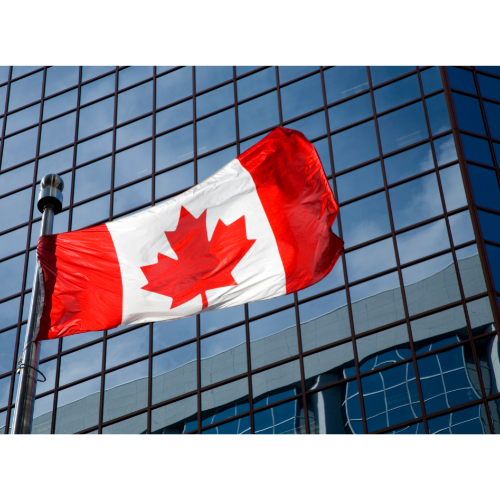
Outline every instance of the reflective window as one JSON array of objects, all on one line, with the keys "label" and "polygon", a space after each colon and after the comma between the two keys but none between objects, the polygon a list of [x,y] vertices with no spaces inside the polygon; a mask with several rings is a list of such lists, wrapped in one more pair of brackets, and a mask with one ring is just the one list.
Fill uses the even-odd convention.
[{"label": "reflective window", "polygon": [[191,187],[194,183],[194,163],[192,162],[188,164],[168,171],[155,177],[155,195],[157,199]]},{"label": "reflective window", "polygon": [[40,154],[42,154],[69,144],[74,141],[75,133],[76,111],[60,118],[47,122],[42,125],[42,129],[40,145]]},{"label": "reflective window", "polygon": [[196,76],[196,92],[199,92],[233,78],[233,68],[230,66],[196,66],[195,70]]},{"label": "reflective window", "polygon": [[193,91],[192,82],[192,67],[185,67],[178,70],[174,71],[156,79],[156,107],[159,108],[177,101],[185,97],[192,95]]},{"label": "reflective window", "polygon": [[126,434],[146,434],[147,430],[147,413],[143,413],[134,417],[126,419],[117,423],[102,428],[102,434],[117,434],[121,435]]},{"label": "reflective window", "polygon": [[470,297],[486,291],[486,286],[482,268],[477,249],[477,245],[471,245],[456,251],[456,254],[463,288],[465,297]]},{"label": "reflective window", "polygon": [[500,291],[500,248],[492,245],[486,244],[486,249],[491,271],[493,278],[494,283],[496,291]]},{"label": "reflective window", "polygon": [[283,84],[294,79],[299,78],[299,77],[312,72],[319,68],[316,66],[279,66],[279,73],[280,83]]},{"label": "reflective window", "polygon": [[434,135],[450,130],[451,126],[445,97],[443,92],[439,94],[426,99],[426,103],[431,129],[432,135]]},{"label": "reflective window", "polygon": [[181,434],[198,429],[197,414],[197,396],[193,396],[153,410],[151,413],[151,432],[155,434]]},{"label": "reflective window", "polygon": [[193,120],[193,102],[191,98],[190,100],[181,103],[166,109],[156,114],[156,134],[170,129]]},{"label": "reflective window", "polygon": [[484,135],[486,134],[482,115],[478,99],[462,95],[457,93],[453,93],[453,99],[459,126],[461,129],[470,131]]},{"label": "reflective window", "polygon": [[474,137],[465,134],[461,134],[462,144],[463,145],[466,158],[468,160],[479,162],[487,165],[494,166],[492,157],[488,141]]},{"label": "reflective window", "polygon": [[0,236],[0,258],[3,258],[9,255],[13,254],[17,252],[25,249],[26,243],[27,234],[28,226],[24,227]]},{"label": "reflective window", "polygon": [[259,68],[261,66],[236,66],[236,75],[239,76],[240,76],[251,71]]},{"label": "reflective window", "polygon": [[279,312],[258,320],[250,322],[250,347],[252,364],[252,368],[255,369],[298,354],[298,345],[295,308]]},{"label": "reflective window", "polygon": [[102,160],[90,164],[75,171],[75,184],[73,198],[75,203],[94,196],[110,189],[111,181],[111,156]]},{"label": "reflective window", "polygon": [[419,83],[417,75],[413,75],[402,80],[378,89],[374,91],[374,95],[377,112],[377,114],[410,101],[421,97]]},{"label": "reflective window", "polygon": [[11,78],[13,79],[34,71],[35,70],[39,68],[39,66],[14,66],[13,65]]},{"label": "reflective window", "polygon": [[128,125],[118,128],[116,132],[116,149],[121,149],[131,144],[147,138],[152,135],[152,116],[149,116],[136,121]]},{"label": "reflective window", "polygon": [[38,381],[36,388],[36,395],[44,393],[54,389],[55,385],[56,372],[57,360],[56,359],[40,364],[39,368],[46,378],[45,382]]},{"label": "reflective window", "polygon": [[26,280],[25,289],[28,289],[32,287],[35,272],[36,260],[36,250],[33,250],[29,252],[28,257],[28,264]]},{"label": "reflective window", "polygon": [[395,229],[397,230],[443,213],[439,190],[437,182],[436,175],[433,173],[393,188],[389,190]]},{"label": "reflective window", "polygon": [[152,111],[153,107],[153,82],[148,82],[146,83],[127,91],[118,94],[118,100],[117,123],[122,123],[136,117]]},{"label": "reflective window", "polygon": [[11,111],[27,104],[40,100],[41,98],[43,75],[43,70],[32,75],[17,81],[11,83],[9,97],[9,103],[8,110]]},{"label": "reflective window", "polygon": [[350,337],[350,327],[345,290],[344,290],[319,298],[303,304],[299,305],[300,325],[303,351],[305,351],[346,338]]},{"label": "reflective window", "polygon": [[467,201],[466,197],[459,165],[457,163],[456,165],[440,170],[440,176],[445,199],[446,209],[450,211],[467,205]]},{"label": "reflective window", "polygon": [[372,116],[373,114],[371,99],[370,94],[365,94],[328,109],[330,128],[332,131],[346,126]]},{"label": "reflective window", "polygon": [[245,330],[245,326],[240,326],[232,329],[201,340],[201,381],[203,387],[243,373],[247,370]]},{"label": "reflective window", "polygon": [[197,117],[205,115],[222,108],[234,104],[234,87],[232,83],[197,97],[196,98],[196,113]]},{"label": "reflective window", "polygon": [[233,146],[198,160],[197,163],[197,179],[199,183],[209,177],[225,166],[237,156],[236,146]]},{"label": "reflective window", "polygon": [[34,162],[7,172],[0,175],[0,195],[13,191],[21,187],[31,184],[33,180],[33,176]]},{"label": "reflective window", "polygon": [[91,79],[113,70],[115,70],[115,66],[82,66],[82,80],[83,82]]},{"label": "reflective window", "polygon": [[55,66],[47,69],[46,73],[45,92],[45,96],[49,96],[60,91],[78,84],[79,76],[79,66]]},{"label": "reflective window", "polygon": [[415,66],[371,66],[370,69],[373,86],[380,84],[404,74],[415,70]]},{"label": "reflective window", "polygon": [[249,434],[251,430],[250,423],[250,418],[251,417],[248,416],[208,429],[202,431],[202,434]]},{"label": "reflective window", "polygon": [[[0,231],[3,231],[11,227],[16,226],[28,220],[31,201],[31,193],[32,189],[29,188],[24,190],[3,198],[0,198]],[[6,214],[10,214],[7,217]]]},{"label": "reflective window", "polygon": [[448,78],[451,87],[455,89],[474,94],[476,94],[476,88],[474,80],[473,73],[470,71],[452,67],[447,67]]},{"label": "reflective window", "polygon": [[[330,156],[328,141],[328,138],[326,138],[321,140],[314,142],[314,146],[320,158],[323,167],[327,176],[332,174]],[[240,149],[241,151],[241,144]]]},{"label": "reflective window", "polygon": [[293,303],[294,302],[294,298],[293,294],[286,295],[261,301],[252,302],[248,304],[249,312],[249,316],[257,316],[264,313]]},{"label": "reflective window", "polygon": [[425,95],[438,90],[440,90],[443,88],[439,67],[434,67],[421,72],[420,74]]},{"label": "reflective window", "polygon": [[488,403],[488,407],[492,421],[495,434],[496,434],[500,433],[500,399],[495,399],[497,400],[489,401]]},{"label": "reflective window", "polygon": [[483,97],[500,100],[500,79],[494,78],[479,74],[477,74],[478,81],[481,93]]},{"label": "reflective window", "polygon": [[431,148],[429,143],[426,143],[411,149],[385,159],[384,162],[388,183],[390,184],[428,170],[434,169],[434,165]]},{"label": "reflective window", "polygon": [[362,66],[356,66],[352,67],[346,66],[339,66],[326,70],[324,74],[327,102],[330,103],[343,99],[360,92],[368,89],[368,79],[366,67]]},{"label": "reflective window", "polygon": [[276,86],[276,80],[275,69],[274,67],[270,67],[245,78],[241,79],[237,81],[237,86],[238,100],[243,100],[259,93],[263,92]]},{"label": "reflective window", "polygon": [[478,213],[482,231],[484,239],[499,243],[500,243],[500,216],[487,212],[478,209]]},{"label": "reflective window", "polygon": [[403,269],[402,272],[409,312],[411,316],[461,299],[460,295],[456,273],[451,253],[449,253]]},{"label": "reflective window", "polygon": [[153,323],[153,352],[161,350],[191,339],[196,336],[196,316],[173,321]]},{"label": "reflective window", "polygon": [[182,162],[191,159],[194,153],[193,146],[193,126],[189,125],[170,133],[157,138],[156,141],[156,169],[159,170]]},{"label": "reflective window", "polygon": [[113,214],[121,213],[151,202],[151,179],[146,179],[146,180],[123,189],[114,192],[113,203]]},{"label": "reflective window", "polygon": [[453,135],[448,135],[434,140],[434,144],[438,167],[451,162],[457,160],[457,155]]},{"label": "reflective window", "polygon": [[473,190],[475,200],[477,205],[497,210],[500,210],[500,191],[495,170],[492,170],[468,164],[469,175]]},{"label": "reflective window", "polygon": [[13,328],[13,329],[0,333],[0,374],[2,374],[12,370],[13,360],[14,362],[14,352],[17,333],[17,328]]},{"label": "reflective window", "polygon": [[34,105],[12,114],[7,117],[7,122],[6,126],[5,135],[10,134],[34,124],[37,124],[39,121],[40,109],[40,104]]},{"label": "reflective window", "polygon": [[380,161],[337,177],[336,181],[338,193],[338,201],[343,202],[374,190],[384,187]]},{"label": "reflective window", "polygon": [[498,105],[484,101],[484,106],[488,124],[490,134],[493,138],[500,139],[500,105]]},{"label": "reflective window", "polygon": [[146,407],[148,400],[148,360],[143,361],[112,372],[105,375],[105,383],[103,413],[103,421],[105,422],[140,409]]},{"label": "reflective window", "polygon": [[110,204],[110,199],[109,195],[107,195],[97,199],[74,208],[72,214],[72,224],[71,230],[75,230],[83,228],[104,220],[107,220],[109,216]]},{"label": "reflective window", "polygon": [[75,89],[70,91],[53,98],[44,101],[43,116],[44,120],[60,114],[68,110],[72,109],[76,107],[77,103],[78,90]]},{"label": "reflective window", "polygon": [[244,305],[233,307],[220,309],[204,313],[200,315],[200,332],[202,335],[217,330],[234,323],[244,321]]},{"label": "reflective window", "polygon": [[[494,320],[489,298],[484,296],[483,298],[467,303],[467,310],[471,325],[471,328],[473,336],[479,336],[495,330]],[[497,344],[494,349],[490,349],[490,364],[494,364],[494,360],[498,355],[498,342],[495,338],[489,337],[488,342],[492,348],[494,344]],[[495,392],[499,392],[497,388]]]},{"label": "reflective window", "polygon": [[147,142],[119,153],[115,155],[115,186],[119,186],[150,174],[152,169],[152,141]]},{"label": "reflective window", "polygon": [[105,154],[111,152],[112,148],[113,134],[114,133],[110,132],[102,135],[88,141],[78,144],[77,149],[77,165],[84,163],[104,155]]},{"label": "reflective window", "polygon": [[24,268],[25,255],[22,255],[0,262],[0,281],[3,285],[0,289],[0,299],[2,299],[15,294],[21,291]]},{"label": "reflective window", "polygon": [[490,432],[486,414],[483,405],[478,405],[461,410],[442,416],[428,420],[429,433],[433,434],[489,434]]},{"label": "reflective window", "polygon": [[152,404],[167,400],[182,394],[196,390],[197,382],[196,343],[192,343],[153,357],[152,401]]},{"label": "reflective window", "polygon": [[346,253],[346,261],[348,276],[350,282],[356,281],[371,275],[396,267],[396,261],[392,237],[386,239],[351,252]]},{"label": "reflective window", "polygon": [[20,296],[11,300],[1,303],[0,304],[0,329],[2,329],[15,324],[18,319],[20,300]]},{"label": "reflective window", "polygon": [[61,358],[59,381],[59,385],[64,385],[74,381],[88,376],[101,371],[102,363],[102,343],[99,343],[83,349],[63,356]]},{"label": "reflective window", "polygon": [[1,168],[4,170],[19,163],[32,159],[36,153],[36,146],[38,131],[38,127],[36,127],[3,140],[3,147]]},{"label": "reflective window", "polygon": [[114,112],[114,98],[112,97],[92,105],[80,109],[78,138],[80,139],[96,133],[102,130],[109,128],[113,126]]},{"label": "reflective window", "polygon": [[153,66],[133,66],[122,70],[118,71],[118,89],[120,90],[127,87],[132,85],[140,81],[153,77]]},{"label": "reflective window", "polygon": [[114,337],[108,339],[106,345],[106,370],[124,363],[133,359],[147,355],[149,351],[149,326],[147,325],[118,336]]},{"label": "reflective window", "polygon": [[54,395],[52,394],[42,398],[36,399],[35,402],[33,418],[32,429],[31,434],[50,434],[51,430],[53,407]]},{"label": "reflective window", "polygon": [[307,139],[312,140],[317,137],[326,134],[326,126],[325,115],[323,111],[319,112],[305,118],[289,123],[285,126],[297,130],[301,132],[305,135]]},{"label": "reflective window", "polygon": [[345,285],[344,284],[343,264],[342,261],[339,257],[339,259],[333,268],[327,276],[317,283],[305,289],[298,291],[298,296],[299,300],[316,295],[325,291]]},{"label": "reflective window", "polygon": [[197,153],[202,154],[236,140],[235,114],[232,108],[200,121],[196,122],[197,132]]},{"label": "reflective window", "polygon": [[475,239],[474,233],[470,217],[469,211],[466,210],[450,217],[449,218],[450,225],[454,244],[458,245]]},{"label": "reflective window", "polygon": [[281,100],[283,120],[287,120],[296,117],[323,106],[323,99],[320,74],[317,74],[312,76],[281,89]]},{"label": "reflective window", "polygon": [[97,80],[81,87],[81,91],[80,104],[83,105],[107,95],[114,93],[115,87],[115,75],[113,74]]},{"label": "reflective window", "polygon": [[0,83],[3,83],[7,81],[8,80],[9,72],[9,66],[0,66]]},{"label": "reflective window", "polygon": [[68,336],[63,338],[62,347],[62,351],[66,351],[73,348],[77,347],[91,341],[102,338],[104,332],[100,331],[98,332],[88,332],[75,335]]},{"label": "reflective window", "polygon": [[279,114],[278,107],[277,92],[275,91],[245,103],[238,106],[239,131],[240,137],[245,137],[265,129],[279,125]]}]

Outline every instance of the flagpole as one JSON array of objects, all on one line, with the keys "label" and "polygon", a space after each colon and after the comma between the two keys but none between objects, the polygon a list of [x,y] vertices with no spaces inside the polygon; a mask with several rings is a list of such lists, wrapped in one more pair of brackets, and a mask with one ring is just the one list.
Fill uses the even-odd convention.
[{"label": "flagpole", "polygon": [[[32,291],[31,302],[23,353],[20,358],[17,371],[19,378],[15,409],[12,430],[13,434],[30,434],[32,429],[36,389],[36,385],[39,374],[38,368],[39,356],[39,342],[35,340],[39,329],[39,315],[42,311],[43,305],[43,297],[41,293],[43,286],[40,279],[41,270],[37,259]],[[52,234],[54,215],[62,211],[62,206],[64,182],[57,174],[48,174],[41,181],[37,206],[42,215],[40,236]]]}]

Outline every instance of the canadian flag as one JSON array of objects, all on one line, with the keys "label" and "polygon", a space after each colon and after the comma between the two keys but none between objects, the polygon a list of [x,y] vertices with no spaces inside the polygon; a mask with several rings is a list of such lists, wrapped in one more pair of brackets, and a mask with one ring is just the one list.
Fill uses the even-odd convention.
[{"label": "canadian flag", "polygon": [[37,340],[51,339],[89,331],[109,329],[122,325],[174,320],[209,310],[224,308],[283,295],[311,286],[329,274],[340,254],[344,244],[330,229],[339,210],[315,148],[300,132],[278,127],[258,143],[207,179],[181,194],[140,212],[112,222],[73,232],[40,237],[37,251],[43,287],[39,317]]}]

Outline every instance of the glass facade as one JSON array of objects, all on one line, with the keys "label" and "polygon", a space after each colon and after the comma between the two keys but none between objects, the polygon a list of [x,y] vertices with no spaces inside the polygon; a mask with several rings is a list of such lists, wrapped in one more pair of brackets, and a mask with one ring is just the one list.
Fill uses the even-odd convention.
[{"label": "glass facade", "polygon": [[24,342],[41,216],[34,204],[43,175],[59,172],[65,183],[63,211],[55,217],[54,233],[69,231],[116,219],[165,200],[205,179],[279,125],[301,130],[316,147],[341,210],[333,229],[345,242],[345,250],[331,274],[314,286],[291,295],[207,313],[181,320],[84,334],[42,342],[40,369],[48,379],[37,386],[33,433],[287,434],[354,433],[500,433],[500,368],[497,330],[500,290],[500,69],[496,67],[94,67],[0,67],[0,433],[10,432],[17,386],[16,363]]}]

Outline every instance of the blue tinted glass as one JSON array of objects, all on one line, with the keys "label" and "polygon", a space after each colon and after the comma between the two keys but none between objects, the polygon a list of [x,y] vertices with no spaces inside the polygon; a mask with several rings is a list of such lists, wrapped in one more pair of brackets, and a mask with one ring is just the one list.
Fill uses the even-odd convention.
[{"label": "blue tinted glass", "polygon": [[95,104],[80,109],[78,138],[80,139],[96,133],[102,130],[109,128],[113,126],[114,112],[114,98],[111,97]]},{"label": "blue tinted glass", "polygon": [[475,239],[474,232],[469,212],[468,210],[459,213],[449,217],[449,221],[454,245],[459,245],[466,242],[471,241]]},{"label": "blue tinted glass", "polygon": [[0,66],[0,83],[3,83],[7,81],[8,79],[10,67],[8,66]]},{"label": "blue tinted glass", "polygon": [[177,101],[185,97],[192,95],[193,91],[192,82],[192,67],[185,67],[178,70],[174,71],[156,79],[156,84],[157,88],[156,93],[156,107],[160,108],[164,106]]},{"label": "blue tinted glass", "polygon": [[196,342],[192,343],[167,352],[153,358],[153,366],[152,399],[153,404],[159,403],[191,391],[196,390]]},{"label": "blue tinted glass", "polygon": [[199,183],[212,175],[223,167],[237,156],[236,145],[223,150],[198,160],[197,165],[198,175],[197,179]]},{"label": "blue tinted glass", "polygon": [[279,72],[280,84],[283,84],[291,80],[298,78],[302,76],[318,69],[318,66],[279,66]]},{"label": "blue tinted glass", "polygon": [[251,430],[250,422],[250,418],[251,417],[247,416],[242,418],[213,427],[202,431],[202,434],[220,434],[224,435],[239,434],[249,434]]},{"label": "blue tinted glass", "polygon": [[441,76],[439,67],[434,67],[421,72],[420,74],[424,91],[424,94],[428,94],[435,91],[440,90],[443,88]]},{"label": "blue tinted glass", "polygon": [[60,91],[78,84],[79,74],[79,66],[55,66],[47,69],[45,87],[45,96],[49,96]]},{"label": "blue tinted glass", "polygon": [[27,226],[5,234],[0,237],[0,259],[19,251],[24,250],[26,246],[26,242],[27,234],[28,227]]},{"label": "blue tinted glass", "polygon": [[426,103],[431,129],[432,135],[435,135],[451,129],[450,121],[444,93],[439,94],[426,99]]},{"label": "blue tinted glass", "polygon": [[76,203],[106,191],[110,190],[111,180],[111,157],[109,157],[81,168],[75,170],[75,184],[73,196],[75,204]]},{"label": "blue tinted glass", "polygon": [[13,295],[21,291],[21,284],[23,276],[25,255],[20,256],[16,257],[0,262],[0,281],[2,285],[0,292],[0,299]]},{"label": "blue tinted glass", "polygon": [[428,137],[427,125],[424,114],[422,102],[416,103],[383,116],[378,119],[379,124],[382,147],[384,154],[419,141]]},{"label": "blue tinted glass", "polygon": [[[73,146],[64,150],[49,156],[39,159],[37,173],[37,181],[42,179],[46,175],[50,173],[58,173],[72,168],[74,151]],[[66,197],[66,192],[62,197]]]},{"label": "blue tinted glass", "polygon": [[198,66],[195,68],[196,80],[196,93],[206,89],[233,78],[233,70],[232,66]]},{"label": "blue tinted glass", "polygon": [[477,205],[498,210],[500,210],[500,191],[495,171],[473,165],[468,165],[469,174],[475,199]]},{"label": "blue tinted glass", "polygon": [[59,385],[64,385],[71,382],[85,377],[101,371],[102,365],[102,342],[94,345],[61,357],[60,373],[59,380]]},{"label": "blue tinted glass", "polygon": [[43,118],[45,120],[62,113],[68,110],[75,108],[77,104],[78,91],[79,90],[75,89],[70,91],[53,98],[44,101]]},{"label": "blue tinted glass", "polygon": [[500,216],[479,210],[478,211],[483,236],[486,240],[490,240],[495,242],[500,243]]},{"label": "blue tinted glass", "polygon": [[86,81],[108,72],[112,70],[115,70],[115,66],[82,66],[82,81]]},{"label": "blue tinted glass", "polygon": [[[56,372],[56,368],[57,360],[55,359],[41,364],[40,363],[39,368],[46,378],[46,381],[43,383],[38,383],[36,387],[36,396],[43,393],[54,389],[55,385]],[[52,404],[49,409],[52,410]]]},{"label": "blue tinted glass", "polygon": [[152,169],[152,142],[148,141],[135,147],[126,150],[115,155],[115,178],[114,180],[115,186],[119,186],[150,174]]},{"label": "blue tinted glass", "polygon": [[465,154],[467,160],[475,161],[489,165],[494,166],[493,161],[490,150],[488,142],[485,140],[470,136],[469,135],[461,134],[462,143],[464,148]]},{"label": "blue tinted glass", "polygon": [[300,131],[305,135],[307,139],[312,140],[317,137],[326,134],[326,128],[325,115],[323,111],[299,120],[287,124],[287,128],[289,128]]},{"label": "blue tinted glass", "polygon": [[31,193],[32,189],[29,188],[24,190],[3,198],[0,198],[0,232],[12,227],[19,225],[28,220],[31,201]]},{"label": "blue tinted glass", "polygon": [[400,105],[411,100],[416,99],[421,97],[419,83],[417,74],[409,77],[386,86],[374,91],[374,95],[377,113],[380,113],[389,109]]},{"label": "blue tinted glass", "polygon": [[11,300],[4,302],[0,304],[0,328],[2,329],[14,324],[18,321],[19,308],[20,304],[20,296]]},{"label": "blue tinted glass", "polygon": [[477,93],[473,75],[471,71],[464,70],[452,67],[447,67],[448,78],[451,88],[475,94]]},{"label": "blue tinted glass", "polygon": [[321,85],[321,76],[318,74],[312,76],[281,89],[281,102],[282,106],[283,120],[288,120],[297,116],[301,115],[318,108],[323,107],[323,97]]},{"label": "blue tinted glass", "polygon": [[0,114],[3,115],[5,110],[5,102],[7,89],[7,85],[3,85],[5,86],[0,87]]},{"label": "blue tinted glass", "polygon": [[379,156],[379,152],[374,123],[373,121],[367,122],[331,136],[335,171],[339,172],[355,165],[372,159]]},{"label": "blue tinted glass", "polygon": [[327,103],[331,103],[345,98],[360,92],[364,90],[368,89],[368,79],[366,67],[362,66],[338,66],[324,71],[324,77],[327,99]]},{"label": "blue tinted glass", "polygon": [[124,189],[120,190],[114,192],[113,205],[113,215],[130,210],[141,205],[147,204],[151,202],[151,178]]},{"label": "blue tinted glass", "polygon": [[459,164],[440,170],[440,176],[446,204],[446,209],[450,211],[467,205],[467,201],[466,197],[459,165]]},{"label": "blue tinted glass", "polygon": [[152,116],[148,116],[144,118],[131,123],[125,126],[118,128],[116,132],[116,149],[120,149],[134,143],[135,143],[152,136]]},{"label": "blue tinted glass", "polygon": [[148,82],[125,92],[118,94],[118,102],[117,123],[122,123],[136,117],[152,111],[153,107],[153,82]]},{"label": "blue tinted glass", "polygon": [[365,94],[365,95],[355,98],[328,109],[330,128],[332,131],[346,126],[372,116],[373,114],[371,99],[370,94]]},{"label": "blue tinted glass", "polygon": [[196,316],[190,317],[178,320],[165,322],[158,322],[153,324],[153,351],[158,351],[189,340],[196,336]]},{"label": "blue tinted glass", "polygon": [[193,120],[193,114],[192,99],[189,100],[162,111],[156,114],[156,133],[168,130],[182,124],[189,122]]},{"label": "blue tinted glass", "polygon": [[157,434],[181,434],[198,429],[197,418],[197,395],[160,407],[151,412],[151,432]]},{"label": "blue tinted glass", "polygon": [[226,326],[237,322],[244,321],[244,306],[237,306],[235,307],[225,308],[203,313],[200,317],[200,326],[201,334],[209,333],[222,328]]},{"label": "blue tinted glass", "polygon": [[148,360],[146,360],[115,371],[105,375],[105,386],[103,412],[103,421],[107,421],[135,411],[147,406],[148,398]]},{"label": "blue tinted glass", "polygon": [[500,248],[492,245],[486,244],[486,248],[489,262],[494,282],[495,288],[498,291],[500,291]]},{"label": "blue tinted glass", "polygon": [[38,131],[38,127],[36,127],[11,137],[4,139],[3,144],[3,148],[1,168],[4,170],[19,163],[29,160],[35,156],[36,152],[36,146]]},{"label": "blue tinted glass", "polygon": [[[101,378],[98,377],[58,392],[56,421],[55,430],[55,434],[65,434],[78,432],[84,429],[97,425],[99,418],[99,405]],[[85,411],[79,410],[83,404]]]},{"label": "blue tinted glass", "polygon": [[104,332],[101,331],[97,332],[87,332],[76,335],[68,336],[63,338],[62,351],[66,351],[97,339],[102,338]]},{"label": "blue tinted glass", "polygon": [[32,287],[34,277],[36,262],[36,250],[33,250],[29,252],[28,257],[28,264],[26,280],[25,289],[28,289]]},{"label": "blue tinted glass", "polygon": [[268,133],[265,133],[243,142],[240,142],[240,154],[241,154],[246,151],[251,147],[256,144],[262,139],[268,135]]},{"label": "blue tinted glass", "polygon": [[182,162],[188,160],[193,157],[193,126],[189,125],[170,133],[157,138],[156,141],[156,170],[162,170],[162,169]]},{"label": "blue tinted glass", "polygon": [[457,155],[453,135],[448,135],[434,140],[434,145],[438,167],[443,165],[457,160]]},{"label": "blue tinted glass", "polygon": [[277,92],[275,91],[245,103],[238,106],[239,124],[239,131],[240,137],[245,137],[268,128],[279,125],[279,118]]},{"label": "blue tinted glass", "polygon": [[295,415],[299,410],[295,408],[299,401],[292,401],[278,406],[255,414],[254,419],[255,433],[260,434],[299,434],[305,431],[300,428],[300,423],[296,420]]},{"label": "blue tinted glass", "polygon": [[[330,153],[328,143],[328,137],[319,141],[314,142],[314,146],[320,158],[323,167],[325,171],[326,175],[331,175],[332,171],[331,170]],[[241,145],[240,148],[241,151]]]},{"label": "blue tinted glass", "polygon": [[0,175],[0,195],[13,191],[21,187],[32,183],[33,177],[34,163],[31,163],[7,172]]},{"label": "blue tinted glass", "polygon": [[202,393],[202,426],[210,425],[214,423],[237,415],[245,412],[249,410],[248,397],[249,390],[248,385],[248,380],[244,378],[231,383]]},{"label": "blue tinted glass", "polygon": [[200,121],[196,122],[197,136],[197,154],[202,154],[236,140],[235,114],[234,109],[229,109]]},{"label": "blue tinted glass", "polygon": [[32,75],[12,83],[10,87],[9,102],[8,110],[10,111],[30,103],[40,100],[41,96],[43,76],[43,71],[41,71]]},{"label": "blue tinted glass", "polygon": [[343,239],[347,248],[369,240],[390,232],[390,225],[386,200],[385,193],[382,192],[342,207],[340,209],[343,232]]},{"label": "blue tinted glass", "polygon": [[500,76],[500,66],[476,66],[477,71],[478,70],[487,72],[495,74]]},{"label": "blue tinted glass", "polygon": [[198,117],[203,116],[212,112],[230,105],[234,104],[234,87],[232,83],[197,97],[196,98],[196,116]]},{"label": "blue tinted glass", "polygon": [[276,86],[276,81],[275,68],[271,67],[258,72],[250,76],[237,81],[237,92],[239,101],[243,100],[259,93],[263,92]]},{"label": "blue tinted glass", "polygon": [[71,230],[76,230],[110,218],[109,217],[109,212],[110,204],[109,195],[107,195],[82,205],[74,208],[73,209]]},{"label": "blue tinted glass", "polygon": [[477,74],[478,81],[482,97],[490,98],[496,100],[500,100],[500,79],[494,78],[479,74]]},{"label": "blue tinted glass", "polygon": [[188,188],[194,185],[194,163],[192,163],[168,171],[155,177],[155,195],[157,199]]},{"label": "blue tinted glass", "polygon": [[443,218],[442,219],[410,231],[400,234],[396,237],[401,264],[403,264],[449,248],[450,245],[448,237],[446,224]]},{"label": "blue tinted glass", "polygon": [[461,299],[456,274],[451,253],[444,255],[425,261],[402,270],[403,278],[410,316],[411,315],[417,314]]},{"label": "blue tinted glass", "polygon": [[[428,420],[429,433],[433,434],[488,434],[490,433],[482,405],[454,412],[450,414]],[[463,401],[467,400],[467,396],[465,396]]]},{"label": "blue tinted glass", "polygon": [[40,104],[37,104],[16,113],[12,114],[7,117],[7,122],[6,127],[5,134],[10,134],[34,124],[38,123],[39,119],[40,111]]},{"label": "blue tinted glass", "polygon": [[389,191],[393,215],[395,229],[397,230],[443,213],[443,208],[441,203],[439,190],[435,173],[423,177],[390,189]]},{"label": "blue tinted glass", "polygon": [[359,280],[366,277],[386,270],[396,266],[396,261],[394,251],[393,239],[389,238],[351,252],[346,253],[346,265],[350,282]]},{"label": "blue tinted glass", "polygon": [[459,126],[461,129],[470,131],[484,135],[486,134],[481,111],[478,99],[462,95],[457,93],[452,93]]},{"label": "blue tinted glass", "polygon": [[385,159],[384,161],[388,184],[396,182],[403,179],[434,168],[434,164],[430,144],[427,143],[420,146],[416,147]]},{"label": "blue tinted glass", "polygon": [[371,66],[370,69],[371,74],[372,82],[374,86],[380,84],[404,74],[415,70],[415,66]]},{"label": "blue tinted glass", "polygon": [[99,136],[91,140],[78,144],[77,151],[77,158],[76,165],[81,164],[108,153],[112,150],[113,133],[111,132]]},{"label": "blue tinted glass", "polygon": [[156,67],[157,71],[156,70],[157,75],[165,72],[176,67],[177,66],[158,66]]},{"label": "blue tinted glass", "polygon": [[261,66],[236,66],[236,75],[238,76],[242,75],[251,71],[259,68]]},{"label": "blue tinted glass", "polygon": [[11,78],[14,79],[31,72],[39,68],[39,66],[14,66],[13,65]]},{"label": "blue tinted glass", "polygon": [[496,143],[493,143],[493,146],[497,160],[497,165],[500,164],[500,144]]},{"label": "blue tinted glass", "polygon": [[17,329],[15,328],[4,332],[0,334],[0,373],[2,374],[12,370],[12,368],[14,357],[15,344],[17,335]]},{"label": "blue tinted glass", "polygon": [[293,303],[294,302],[294,298],[293,294],[286,295],[261,301],[253,302],[248,304],[250,316],[257,316],[264,313]]},{"label": "blue tinted glass", "polygon": [[3,407],[8,405],[8,401],[11,382],[11,376],[0,379],[0,407]]},{"label": "blue tinted glass", "polygon": [[115,75],[113,74],[97,80],[81,87],[81,91],[80,104],[82,105],[100,98],[106,95],[114,93],[115,87]]},{"label": "blue tinted glass", "polygon": [[153,66],[133,66],[122,70],[118,71],[118,86],[119,90],[125,88],[134,84],[138,82],[153,77]]},{"label": "blue tinted glass", "polygon": [[488,124],[490,134],[493,138],[500,139],[500,105],[493,104],[485,101],[484,106]]},{"label": "blue tinted glass", "polygon": [[266,405],[294,395],[300,391],[300,369],[299,362],[296,360],[274,368],[259,373],[252,376],[252,381],[254,408],[258,408]]},{"label": "blue tinted glass", "polygon": [[383,187],[383,180],[380,162],[377,162],[337,177],[336,181],[338,193],[338,201],[343,202],[369,192]]},{"label": "blue tinted glass", "polygon": [[60,118],[44,123],[42,126],[40,145],[40,155],[71,143],[75,140],[76,111]]},{"label": "blue tinted glass", "polygon": [[147,355],[149,351],[149,325],[146,325],[139,328],[123,334],[108,339],[106,345],[106,369],[112,368],[131,360],[137,358]]}]

